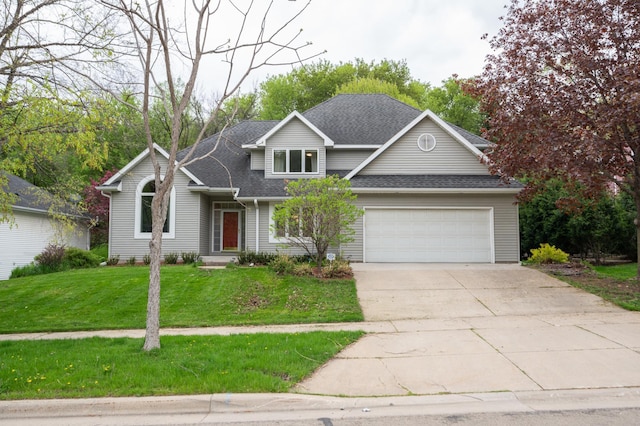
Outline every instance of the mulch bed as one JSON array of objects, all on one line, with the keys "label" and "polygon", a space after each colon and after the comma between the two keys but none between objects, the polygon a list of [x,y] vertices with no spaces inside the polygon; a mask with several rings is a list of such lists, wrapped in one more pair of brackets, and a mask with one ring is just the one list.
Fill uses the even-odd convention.
[{"label": "mulch bed", "polygon": [[564,264],[544,264],[532,266],[536,269],[540,270],[550,275],[558,276],[560,278],[565,277],[586,290],[599,295],[607,294],[612,297],[623,300],[640,300],[640,281],[633,279],[624,280],[603,276],[590,269],[582,263],[571,262]]}]

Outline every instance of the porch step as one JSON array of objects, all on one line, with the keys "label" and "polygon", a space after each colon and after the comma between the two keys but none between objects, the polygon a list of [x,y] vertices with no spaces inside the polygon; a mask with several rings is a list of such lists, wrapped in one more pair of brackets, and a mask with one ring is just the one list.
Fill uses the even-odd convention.
[{"label": "porch step", "polygon": [[203,266],[225,266],[229,263],[237,261],[235,256],[201,256],[201,259]]}]

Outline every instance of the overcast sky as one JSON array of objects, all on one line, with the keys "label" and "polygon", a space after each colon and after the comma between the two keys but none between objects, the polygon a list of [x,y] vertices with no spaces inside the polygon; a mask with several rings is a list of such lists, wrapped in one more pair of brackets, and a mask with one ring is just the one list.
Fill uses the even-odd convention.
[{"label": "overcast sky", "polygon": [[[406,60],[414,78],[438,87],[443,80],[455,73],[464,78],[476,75],[482,71],[485,56],[490,52],[488,40],[480,40],[483,34],[495,35],[501,26],[499,18],[506,13],[505,6],[510,0],[313,0],[308,8],[293,26],[304,30],[301,36],[303,40],[312,42],[314,51],[328,51],[321,57],[334,63],[350,61],[360,57],[368,61],[385,59]],[[271,75],[289,71],[290,67],[281,69],[271,68],[253,74],[250,80],[254,85],[265,79],[267,74]],[[300,5],[305,0],[297,0]]]},{"label": "overcast sky", "polygon": [[485,33],[495,35],[500,27],[499,17],[504,15],[506,0],[314,0],[301,19],[304,35],[317,47],[328,50],[324,57],[333,62],[346,61],[359,57],[369,60],[392,59],[397,60],[406,59],[414,78],[437,85],[443,80],[455,73],[463,77],[470,77],[481,72],[485,57],[489,50],[488,42],[480,37]]}]

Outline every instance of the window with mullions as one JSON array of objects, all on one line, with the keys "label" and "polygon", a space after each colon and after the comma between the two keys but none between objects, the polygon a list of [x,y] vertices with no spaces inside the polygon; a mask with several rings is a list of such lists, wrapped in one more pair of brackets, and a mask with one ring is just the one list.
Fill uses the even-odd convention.
[{"label": "window with mullions", "polygon": [[[307,209],[301,209],[298,213],[291,214],[287,219],[279,220],[273,220],[273,236],[278,239],[291,238],[306,238],[312,236],[312,211]],[[280,206],[276,205],[272,207],[272,213],[271,217],[273,218],[273,214],[281,208]]]},{"label": "window with mullions", "polygon": [[[155,181],[152,180],[144,186],[141,193],[140,230],[141,233],[152,233],[152,210],[151,206],[153,197],[155,194]],[[171,209],[168,209],[166,219],[163,228],[163,233],[169,232],[169,228]]]},{"label": "window with mullions", "polygon": [[[135,208],[134,238],[139,239],[150,239],[152,231],[152,199],[156,192],[155,180],[153,176],[150,176],[140,181],[136,189]],[[163,238],[175,238],[175,216],[176,200],[175,187],[172,187],[170,194],[167,216],[163,228]]]},{"label": "window with mullions", "polygon": [[273,173],[318,173],[318,150],[291,149],[273,150]]}]

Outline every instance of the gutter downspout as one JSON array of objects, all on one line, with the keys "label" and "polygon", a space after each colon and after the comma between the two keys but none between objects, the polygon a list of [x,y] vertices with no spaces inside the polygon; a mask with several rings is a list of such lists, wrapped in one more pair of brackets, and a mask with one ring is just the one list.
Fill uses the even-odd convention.
[{"label": "gutter downspout", "polygon": [[255,212],[256,220],[255,228],[256,228],[255,232],[256,232],[255,236],[256,240],[255,245],[255,250],[257,254],[260,251],[259,246],[259,207],[258,200],[254,199]]}]

